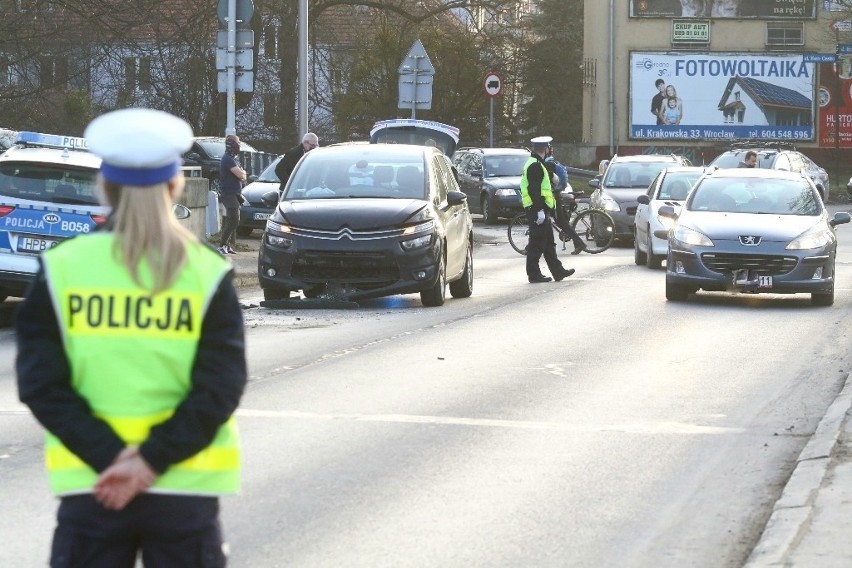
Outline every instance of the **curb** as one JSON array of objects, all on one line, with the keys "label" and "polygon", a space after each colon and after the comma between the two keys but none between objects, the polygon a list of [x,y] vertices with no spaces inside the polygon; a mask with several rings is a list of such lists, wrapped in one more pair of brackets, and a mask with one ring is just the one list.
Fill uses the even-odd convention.
[{"label": "curb", "polygon": [[846,419],[846,415],[852,405],[852,382],[847,374],[845,385],[820,421],[816,430],[799,456],[794,470],[774,508],[760,538],[743,568],[761,568],[775,566],[784,566],[787,559],[800,543],[810,524],[816,499],[831,461],[833,452]]}]

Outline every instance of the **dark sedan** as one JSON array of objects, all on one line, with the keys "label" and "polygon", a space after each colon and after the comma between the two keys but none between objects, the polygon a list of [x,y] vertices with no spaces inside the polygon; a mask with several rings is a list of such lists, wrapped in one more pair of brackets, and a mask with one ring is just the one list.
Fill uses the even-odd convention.
[{"label": "dark sedan", "polygon": [[[266,227],[259,254],[259,281],[266,300],[288,299],[292,292],[301,290],[308,298],[323,295],[352,300],[418,292],[424,306],[441,306],[444,302],[447,287],[454,298],[470,297],[473,285],[473,227],[465,196],[459,189],[448,157],[434,147],[399,144],[371,144],[320,148],[305,155],[287,182],[283,195]],[[269,192],[266,199],[273,204],[278,192]]]},{"label": "dark sedan", "polygon": [[468,197],[469,206],[474,213],[481,213],[485,224],[495,224],[500,216],[511,218],[523,211],[520,194],[520,186],[524,165],[531,155],[528,150],[512,148],[463,148],[456,151],[453,160],[458,172],[461,189]]},{"label": "dark sedan", "polygon": [[263,196],[271,191],[279,189],[280,183],[275,171],[275,167],[281,158],[279,157],[266,168],[261,174],[242,189],[242,194],[245,200],[240,209],[240,218],[237,230],[238,236],[248,236],[256,229],[262,231],[266,226],[266,222],[271,216],[275,209],[274,204],[268,204],[263,201]]},{"label": "dark sedan", "polygon": [[836,226],[850,221],[850,213],[840,212],[830,217],[814,183],[805,175],[783,171],[746,168],[719,170],[707,174],[698,181],[678,215],[671,206],[660,207],[659,214],[677,220],[668,234],[668,251],[666,275],[666,296],[668,300],[682,301],[699,289],[740,293],[811,293],[811,304],[825,306],[833,304],[835,284]]}]

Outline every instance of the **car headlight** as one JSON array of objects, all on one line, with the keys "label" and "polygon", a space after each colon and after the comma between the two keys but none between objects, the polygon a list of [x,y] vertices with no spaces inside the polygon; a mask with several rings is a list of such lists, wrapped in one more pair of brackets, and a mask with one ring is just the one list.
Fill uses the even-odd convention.
[{"label": "car headlight", "polygon": [[600,194],[600,205],[604,210],[613,212],[617,212],[621,210],[621,209],[617,201],[616,201],[611,197],[605,194]]},{"label": "car headlight", "polygon": [[806,231],[791,241],[785,248],[788,250],[804,250],[821,248],[833,242],[835,238],[833,234],[823,222]]},{"label": "car headlight", "polygon": [[412,251],[421,248],[427,247],[431,245],[432,239],[432,233],[425,235],[411,239],[405,240],[400,242],[400,244],[405,251]]},{"label": "car headlight", "polygon": [[517,195],[516,190],[509,188],[505,188],[501,189],[497,189],[495,192],[495,197],[513,197]]},{"label": "car headlight", "polygon": [[288,234],[292,232],[291,226],[276,222],[268,218],[266,225],[266,230],[281,233],[286,233]]},{"label": "car headlight", "polygon": [[713,247],[715,246],[711,239],[702,233],[688,227],[680,225],[682,226],[676,226],[672,234],[672,238],[685,244],[698,246]]}]

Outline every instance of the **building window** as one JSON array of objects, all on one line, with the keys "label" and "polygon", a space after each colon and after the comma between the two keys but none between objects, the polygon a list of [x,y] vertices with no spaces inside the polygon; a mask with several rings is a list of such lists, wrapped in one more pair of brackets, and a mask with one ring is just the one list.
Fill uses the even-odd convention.
[{"label": "building window", "polygon": [[803,23],[799,22],[770,22],[766,24],[766,46],[800,46],[804,45],[803,36]]},{"label": "building window", "polygon": [[278,119],[278,110],[280,102],[280,93],[266,93],[263,98],[263,121],[265,126],[274,127],[280,126]]},{"label": "building window", "polygon": [[63,89],[67,88],[69,79],[69,70],[68,59],[64,57],[44,56],[39,59],[39,84],[43,87],[53,87]]},{"label": "building window", "polygon": [[152,81],[151,68],[151,61],[150,57],[128,57],[123,59],[124,70],[125,86],[128,91],[135,91],[137,88],[141,90],[150,90]]}]

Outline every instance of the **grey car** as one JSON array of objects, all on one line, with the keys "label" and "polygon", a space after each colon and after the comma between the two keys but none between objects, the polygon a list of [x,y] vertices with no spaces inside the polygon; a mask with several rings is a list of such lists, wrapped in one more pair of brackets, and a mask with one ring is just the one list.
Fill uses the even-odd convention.
[{"label": "grey car", "polygon": [[804,174],[764,169],[725,169],[706,174],[696,183],[678,214],[672,206],[660,207],[659,214],[677,220],[668,234],[668,249],[666,273],[666,298],[671,301],[682,301],[698,290],[744,293],[810,293],[812,305],[827,306],[834,303],[836,239],[835,226],[850,222],[850,213],[839,212],[830,217],[813,181]]},{"label": "grey car", "polygon": [[646,193],[651,183],[658,173],[665,168],[676,166],[688,166],[692,164],[678,155],[648,154],[650,155],[615,156],[611,159],[601,179],[591,179],[589,184],[593,189],[590,199],[590,206],[605,209],[615,221],[615,238],[632,241],[634,237],[635,227],[635,216],[638,204],[638,197]]}]

